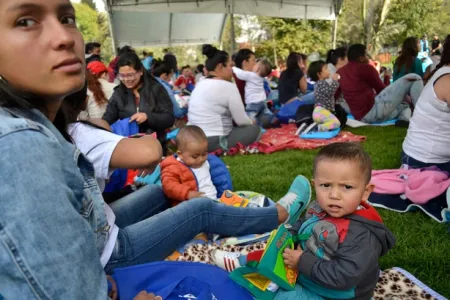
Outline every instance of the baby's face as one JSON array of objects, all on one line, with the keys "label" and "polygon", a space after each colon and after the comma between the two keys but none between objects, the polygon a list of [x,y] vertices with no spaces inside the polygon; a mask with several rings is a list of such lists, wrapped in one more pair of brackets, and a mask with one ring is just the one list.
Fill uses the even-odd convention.
[{"label": "baby's face", "polygon": [[373,185],[366,184],[366,180],[364,175],[361,171],[358,163],[349,161],[335,161],[324,159],[317,164],[313,182],[316,193],[317,201],[322,209],[329,215],[333,217],[338,218],[354,213],[362,201],[367,201],[370,194],[373,189]]},{"label": "baby's face", "polygon": [[208,145],[207,141],[200,142],[196,142],[187,142],[181,149],[183,150],[178,152],[178,155],[185,164],[189,167],[194,169],[199,168],[204,164],[207,159],[208,151],[207,152]]}]

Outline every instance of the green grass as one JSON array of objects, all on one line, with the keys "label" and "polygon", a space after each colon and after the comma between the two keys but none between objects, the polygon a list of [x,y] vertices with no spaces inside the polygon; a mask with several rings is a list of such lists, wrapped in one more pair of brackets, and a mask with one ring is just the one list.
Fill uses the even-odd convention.
[{"label": "green grass", "polygon": [[[450,298],[450,235],[447,231],[447,226],[438,223],[422,213],[418,212],[402,214],[380,209],[378,209],[386,225],[395,234],[397,241],[395,246],[381,261],[381,268],[400,267],[408,271],[439,293]],[[284,195],[296,175],[301,174],[311,178],[312,172],[312,163],[317,150],[301,151],[296,150],[276,153],[268,155],[258,155],[227,157],[224,160],[230,168],[235,190],[248,190],[261,192],[274,199],[278,199]],[[374,169],[381,169],[398,168],[400,164],[400,155],[402,142],[406,133],[405,129],[390,127],[367,127],[349,130],[353,133],[368,136],[364,146],[371,156],[373,161]]]}]

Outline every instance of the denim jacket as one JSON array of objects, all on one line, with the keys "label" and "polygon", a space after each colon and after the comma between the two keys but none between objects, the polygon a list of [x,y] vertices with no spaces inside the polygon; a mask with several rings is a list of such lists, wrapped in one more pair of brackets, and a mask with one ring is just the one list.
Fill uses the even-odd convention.
[{"label": "denim jacket", "polygon": [[6,299],[107,299],[107,283],[105,274],[100,262],[100,254],[103,250],[108,234],[108,227],[104,207],[104,202],[95,179],[92,164],[72,144],[68,143],[48,119],[37,110],[8,109],[0,107],[0,294]]}]

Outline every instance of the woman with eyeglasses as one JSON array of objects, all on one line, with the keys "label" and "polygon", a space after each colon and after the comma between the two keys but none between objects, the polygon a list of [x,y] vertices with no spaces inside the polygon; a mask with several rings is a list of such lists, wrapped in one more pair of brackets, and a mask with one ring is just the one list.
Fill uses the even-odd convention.
[{"label": "woman with eyeglasses", "polygon": [[121,119],[130,118],[130,122],[136,121],[139,125],[139,131],[142,133],[151,133],[156,132],[158,138],[164,146],[166,136],[165,129],[169,128],[174,124],[173,107],[170,97],[164,87],[148,72],[144,68],[137,54],[133,53],[125,53],[118,59],[118,75],[121,82],[114,92],[107,106],[103,119],[110,124],[112,124]]}]

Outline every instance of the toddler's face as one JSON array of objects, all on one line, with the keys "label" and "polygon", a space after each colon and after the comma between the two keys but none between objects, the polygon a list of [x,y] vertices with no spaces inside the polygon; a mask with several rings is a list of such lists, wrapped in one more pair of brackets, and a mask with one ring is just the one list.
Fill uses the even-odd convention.
[{"label": "toddler's face", "polygon": [[178,155],[181,159],[188,167],[196,169],[196,168],[200,168],[207,159],[208,151],[207,152],[208,145],[207,141],[202,142],[198,142],[192,141],[194,142],[188,142],[182,147],[182,151],[178,151]]},{"label": "toddler's face", "polygon": [[325,159],[318,162],[313,182],[316,193],[317,201],[322,209],[329,215],[333,217],[338,218],[354,213],[362,201],[366,201],[373,189],[373,185],[367,183],[364,175],[361,171],[358,163],[349,161],[334,161]]},{"label": "toddler's face", "polygon": [[330,77],[330,72],[326,63],[322,68],[322,69],[319,75],[320,79],[322,80]]}]

